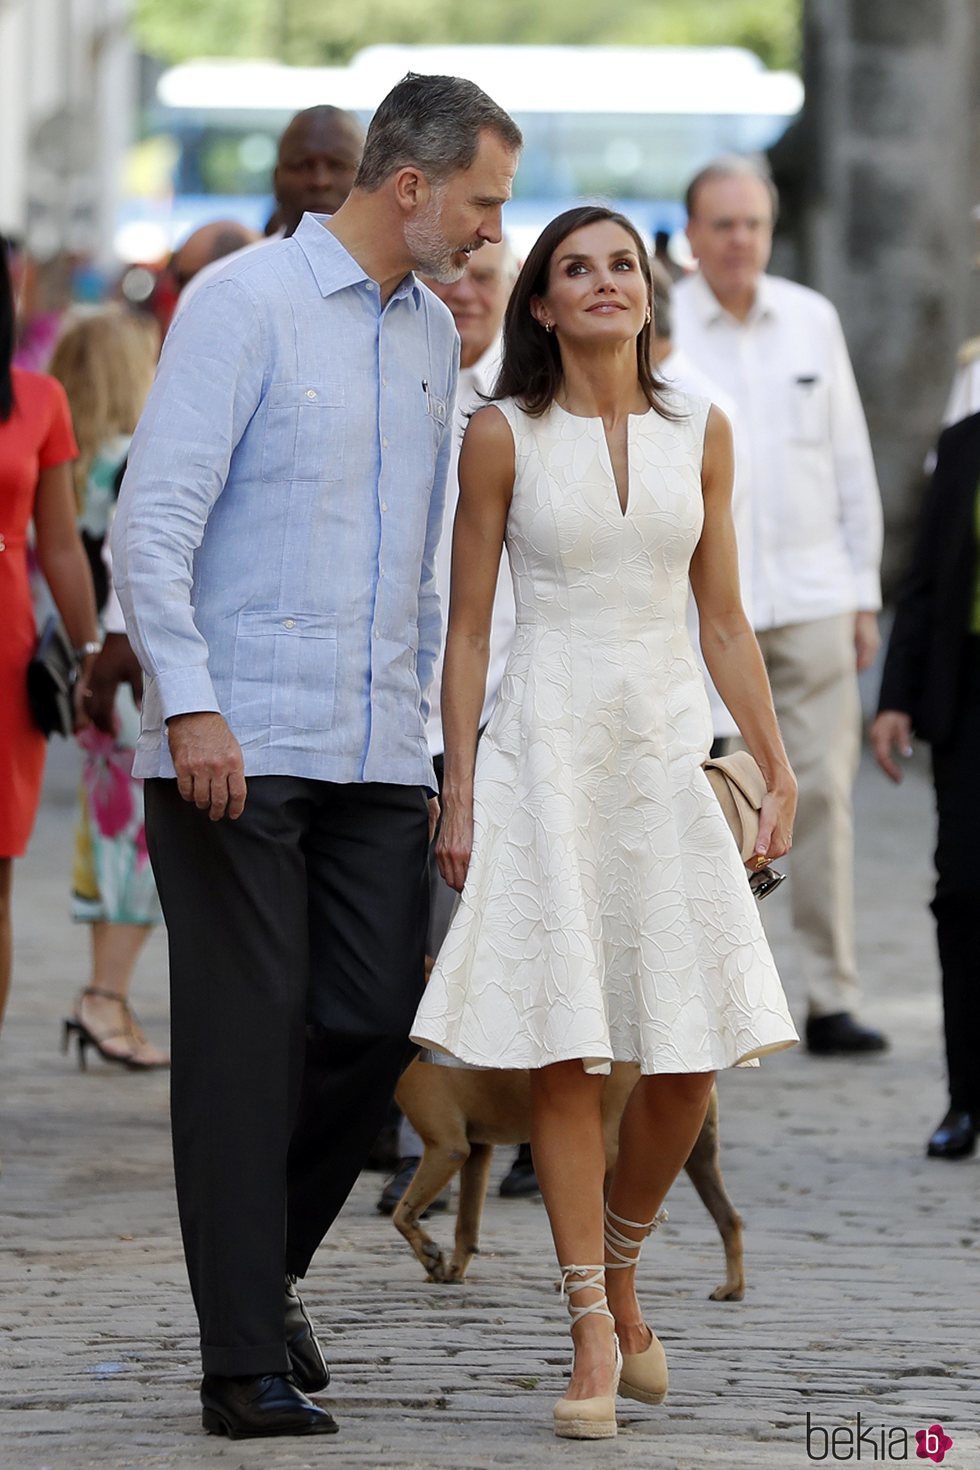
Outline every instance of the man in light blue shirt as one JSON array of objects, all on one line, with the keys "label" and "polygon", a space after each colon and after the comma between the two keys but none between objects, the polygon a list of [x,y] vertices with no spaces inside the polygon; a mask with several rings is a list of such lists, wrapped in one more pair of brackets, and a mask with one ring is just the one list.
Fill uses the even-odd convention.
[{"label": "man in light blue shirt", "polygon": [[441,632],[432,563],[441,526],[459,346],[449,313],[410,272],[453,280],[484,241],[497,241],[522,138],[513,121],[469,81],[407,76],[378,107],[352,195],[333,217],[306,216],[293,236],[234,262],[196,294],[168,337],[157,380],[135,438],[113,534],[115,583],[146,682],[135,773],[146,778],[147,836],[171,940],[174,1162],[185,1253],[201,1326],[203,1426],[231,1436],[334,1432],[335,1421],[304,1394],[325,1387],[330,1375],[295,1286],[353,1184],[397,1080],[423,981],[427,843],[437,812],[425,732],[427,692]]}]

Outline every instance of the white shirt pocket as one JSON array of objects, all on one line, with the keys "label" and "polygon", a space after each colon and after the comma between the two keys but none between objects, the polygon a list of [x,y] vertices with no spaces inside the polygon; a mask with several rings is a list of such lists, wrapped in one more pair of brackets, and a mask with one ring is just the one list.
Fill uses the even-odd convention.
[{"label": "white shirt pocket", "polygon": [[790,386],[790,406],[789,431],[791,440],[796,443],[814,445],[828,443],[830,436],[830,411],[829,388],[827,382],[817,374],[800,374],[793,379]]}]

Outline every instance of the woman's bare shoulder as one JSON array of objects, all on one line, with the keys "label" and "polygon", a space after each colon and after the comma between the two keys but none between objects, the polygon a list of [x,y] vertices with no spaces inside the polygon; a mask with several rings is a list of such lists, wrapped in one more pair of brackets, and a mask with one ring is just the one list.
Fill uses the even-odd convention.
[{"label": "woman's bare shoulder", "polygon": [[495,443],[505,443],[513,438],[510,422],[506,411],[497,403],[490,403],[477,409],[469,418],[466,431],[466,437],[488,446]]}]

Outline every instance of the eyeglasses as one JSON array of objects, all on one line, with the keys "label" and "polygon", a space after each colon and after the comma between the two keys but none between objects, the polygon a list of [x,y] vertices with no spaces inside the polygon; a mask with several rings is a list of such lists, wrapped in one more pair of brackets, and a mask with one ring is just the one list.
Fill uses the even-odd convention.
[{"label": "eyeglasses", "polygon": [[764,868],[749,875],[749,886],[755,898],[760,901],[767,896],[783,882],[786,875],[769,866]]}]

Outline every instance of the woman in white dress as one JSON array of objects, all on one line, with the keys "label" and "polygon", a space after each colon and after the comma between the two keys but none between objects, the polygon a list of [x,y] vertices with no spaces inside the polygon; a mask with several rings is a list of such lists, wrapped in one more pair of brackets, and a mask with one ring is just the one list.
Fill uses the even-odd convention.
[{"label": "woman in white dress", "polygon": [[[712,738],[707,698],[685,625],[689,587],[697,598],[704,660],[768,783],[754,864],[761,866],[789,849],[797,789],[779,734],[762,657],[741,606],[731,514],[732,450],[728,420],[705,400],[667,391],[649,370],[650,275],[642,240],[628,220],[603,207],[570,209],[546,228],[521,271],[505,320],[502,368],[491,405],[473,414],[462,444],[442,706],[446,743],[439,867],[462,900],[419,1008],[412,1039],[470,1065],[532,1069],[532,1148],[570,1308],[575,1356],[569,1389],[555,1407],[556,1434],[590,1439],[615,1435],[615,1392],[656,1404],[667,1394],[664,1349],[643,1320],[633,1284],[639,1250],[701,1128],[717,1068],[746,1064],[797,1039],[736,846],[702,768]],[[493,596],[502,544],[507,544],[519,625],[498,702],[476,754]],[[613,1059],[638,1062],[642,1073],[623,1114],[618,1161],[605,1206],[600,1094]]]}]

